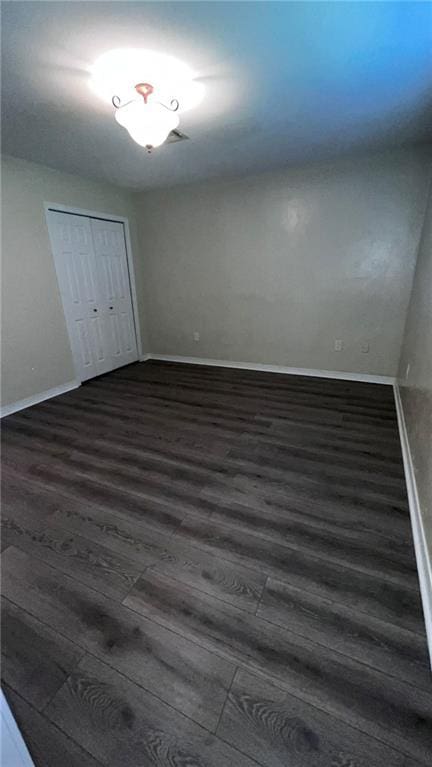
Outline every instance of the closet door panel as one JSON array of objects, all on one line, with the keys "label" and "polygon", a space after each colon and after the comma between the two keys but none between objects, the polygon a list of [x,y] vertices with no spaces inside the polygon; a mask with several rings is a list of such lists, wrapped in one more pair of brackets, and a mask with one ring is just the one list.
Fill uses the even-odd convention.
[{"label": "closet door panel", "polygon": [[48,218],[57,276],[65,314],[76,370],[81,381],[109,371],[112,367],[110,350],[102,314],[100,310],[99,270],[94,248],[90,219],[82,216],[50,211]]},{"label": "closet door panel", "polygon": [[121,223],[92,219],[91,222],[101,297],[101,310],[106,322],[113,368],[136,361],[138,357],[127,260],[123,226]]}]

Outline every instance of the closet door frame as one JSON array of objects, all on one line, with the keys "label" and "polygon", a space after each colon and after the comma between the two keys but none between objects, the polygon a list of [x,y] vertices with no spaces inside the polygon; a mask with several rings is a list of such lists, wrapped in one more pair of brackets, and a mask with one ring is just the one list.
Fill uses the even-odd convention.
[{"label": "closet door frame", "polygon": [[[141,334],[140,329],[138,305],[133,257],[128,218],[108,213],[78,208],[67,205],[50,202],[44,202],[45,217],[50,241],[53,248],[53,241],[51,235],[49,221],[49,212],[57,212],[81,216],[88,218],[103,220],[122,224],[125,238],[125,245],[129,278],[133,316],[137,346],[138,361],[144,361],[146,358],[143,354]],[[80,378],[76,369],[71,346],[71,353],[74,364],[76,375],[76,379],[81,383]],[[52,250],[53,260],[54,255]]]}]

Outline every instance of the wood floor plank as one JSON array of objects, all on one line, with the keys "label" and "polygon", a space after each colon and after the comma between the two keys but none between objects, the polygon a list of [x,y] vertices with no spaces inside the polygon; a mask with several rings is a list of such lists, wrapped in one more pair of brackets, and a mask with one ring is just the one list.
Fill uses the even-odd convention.
[{"label": "wood floor plank", "polygon": [[[168,537],[134,517],[131,519],[119,510],[115,512],[63,495],[54,490],[49,490],[36,482],[27,480],[24,484],[20,478],[11,474],[10,470],[3,473],[3,510],[13,516],[19,500],[21,505],[18,511],[18,517],[22,507],[28,512],[30,508],[35,521],[43,521],[46,526],[52,525],[83,537],[107,548],[136,564],[140,570],[154,563],[165,550]],[[19,495],[15,494],[19,486]]]},{"label": "wood floor plank", "polygon": [[[56,465],[50,464],[37,464],[31,474],[31,479],[40,483],[50,490],[55,490],[74,499],[118,513],[133,521],[143,522],[158,531],[171,534],[186,516],[186,511],[178,508],[173,504],[158,500],[157,494],[148,493],[145,497],[129,492],[127,488],[121,489],[95,481],[92,476],[86,477],[66,467]],[[15,467],[16,471],[22,482],[28,481],[29,476],[28,472],[20,470],[20,467]]]},{"label": "wood floor plank", "polygon": [[[225,439],[214,440],[210,443],[204,430],[189,433],[177,430],[174,426],[168,423],[163,430],[156,430],[153,425],[147,425],[137,420],[133,427],[116,421],[116,444],[121,448],[130,444],[143,450],[149,449],[154,450],[159,449],[160,455],[183,455],[190,452],[222,459],[226,455],[229,449],[229,445]],[[30,415],[28,409],[15,414],[12,424],[7,427],[16,430],[32,430],[40,433],[50,433],[54,442],[64,442],[67,437],[82,438],[82,433],[77,422],[69,419],[60,418],[56,413],[42,412],[38,409]],[[112,428],[109,424],[96,421],[93,436],[97,444],[98,440],[112,442]],[[91,411],[87,417],[92,424]],[[236,436],[235,440],[239,441],[240,437]]]},{"label": "wood floor plank", "polygon": [[311,518],[304,515],[293,513],[289,507],[276,512],[262,508],[248,506],[245,498],[243,503],[229,503],[231,492],[226,495],[205,492],[206,499],[219,499],[211,515],[210,523],[219,521],[223,524],[238,527],[244,532],[258,533],[266,539],[308,552],[314,556],[321,557],[348,567],[408,582],[417,585],[417,575],[415,558],[413,549],[403,541],[394,538],[390,541],[387,536],[383,537],[374,532],[350,529],[346,526],[334,525],[316,515]]},{"label": "wood floor plank", "polygon": [[317,438],[311,443],[310,434],[303,445],[296,430],[291,430],[291,438],[288,432],[282,441],[269,437],[262,438],[252,446],[245,441],[243,445],[233,446],[229,454],[232,458],[236,453],[240,459],[243,455],[249,460],[253,458],[259,462],[263,460],[268,463],[272,461],[278,462],[282,466],[290,463],[291,459],[297,459],[304,460],[322,467],[337,466],[339,470],[352,471],[356,473],[360,472],[363,476],[365,472],[378,474],[377,481],[382,477],[382,472],[384,468],[387,481],[391,478],[398,482],[404,481],[403,469],[398,461],[391,460],[387,457],[377,456],[375,451],[367,450],[348,450],[346,443],[343,455],[341,446],[336,442]]},{"label": "wood floor plank", "polygon": [[[112,403],[105,404],[97,397],[91,397],[87,395],[85,401],[70,403],[64,400],[61,404],[62,411],[69,410],[71,416],[73,411],[76,415],[85,414],[89,411],[98,416],[112,418],[121,417],[124,421],[132,424],[138,414],[144,422],[153,423],[170,421],[179,426],[187,425],[204,426],[211,426],[216,430],[235,430],[244,429],[249,423],[249,417],[240,415],[224,415],[220,407],[213,412],[202,412],[198,409],[184,407],[180,408],[177,404],[169,406],[142,403],[138,401],[134,405],[134,414],[125,411],[124,405]],[[43,404],[49,413],[59,408],[58,403],[50,401]]]},{"label": "wood floor plank", "polygon": [[349,607],[336,603],[270,578],[266,585],[257,613],[262,618],[340,652],[425,690],[430,692],[430,666],[426,640],[424,636],[400,628],[390,623],[379,620],[365,613],[360,614]]},{"label": "wood floor plank", "polygon": [[[197,497],[202,487],[217,486],[222,480],[216,476],[210,481],[208,476],[198,476],[192,471],[184,475],[184,468],[168,467],[160,462],[157,468],[153,466],[137,468],[119,452],[118,461],[81,454],[77,449],[64,456],[61,449],[52,454],[35,457],[23,438],[10,433],[7,446],[3,453],[3,462],[16,471],[20,470],[33,479],[42,479],[48,483],[48,476],[53,475],[53,483],[61,481],[60,487],[67,484],[68,475],[81,488],[84,482],[92,488],[101,484],[114,489],[121,493],[133,493],[143,498],[149,498],[158,503],[170,504],[170,509],[164,514],[167,524],[175,520],[177,525],[188,510],[193,511],[197,508]],[[160,508],[152,515],[160,522]],[[205,500],[200,500],[199,506],[201,511],[205,508]],[[171,508],[173,503],[182,511]]]},{"label": "wood floor plank", "polygon": [[58,489],[76,497],[85,499],[100,505],[105,498],[105,506],[116,504],[115,508],[122,508],[122,513],[135,514],[140,520],[152,525],[157,530],[174,530],[189,513],[207,517],[213,510],[214,504],[201,497],[197,488],[179,487],[165,478],[154,474],[150,477],[144,478],[137,472],[115,471],[114,467],[108,464],[90,467],[86,461],[76,459],[53,466],[53,461],[35,465],[27,471],[27,476],[43,482],[49,487]]},{"label": "wood floor plank", "polygon": [[101,767],[101,763],[95,759],[60,730],[12,690],[6,686],[5,693],[9,704],[30,752],[32,758],[36,767],[58,767],[62,765],[66,767]]},{"label": "wood floor plank", "polygon": [[206,456],[200,451],[180,451],[177,446],[170,450],[166,444],[163,448],[156,449],[149,438],[143,446],[140,436],[130,437],[123,436],[120,442],[114,444],[111,437],[101,438],[93,435],[89,438],[65,428],[56,429],[45,425],[36,425],[16,419],[9,429],[9,442],[24,446],[29,439],[38,446],[42,454],[51,454],[55,449],[61,457],[69,459],[78,450],[81,456],[86,456],[90,462],[97,453],[97,459],[111,460],[119,467],[123,466],[141,471],[170,471],[174,476],[176,470],[182,469],[182,476],[193,478],[197,475],[209,480],[230,473],[228,468],[224,467],[226,462],[221,463],[220,457]]},{"label": "wood floor plank", "polygon": [[360,464],[367,465],[372,462],[375,466],[380,464],[385,468],[392,466],[394,471],[401,472],[400,457],[401,450],[400,445],[396,441],[380,440],[376,438],[373,443],[366,437],[357,435],[346,428],[338,431],[331,427],[322,426],[318,423],[297,425],[291,424],[281,434],[277,433],[274,426],[261,435],[254,436],[246,434],[243,442],[253,439],[257,445],[269,450],[273,449],[280,450],[293,449],[321,452],[329,458],[345,462],[347,458],[349,463],[353,460],[359,460]]},{"label": "wood floor plank", "polygon": [[40,711],[45,706],[64,682],[69,674],[84,654],[77,646],[7,600],[2,597],[2,682],[8,685]]},{"label": "wood floor plank", "polygon": [[82,453],[93,455],[95,451],[108,458],[119,454],[128,455],[132,462],[136,458],[163,462],[198,471],[208,468],[219,473],[224,471],[222,457],[226,457],[230,447],[220,442],[216,450],[208,450],[208,444],[194,442],[185,438],[181,439],[178,435],[154,434],[148,429],[144,439],[140,431],[128,432],[121,432],[121,438],[113,443],[111,431],[102,430],[88,437],[84,436],[70,424],[59,424],[58,419],[45,417],[39,422],[37,418],[21,415],[14,418],[13,424],[9,426],[8,434],[14,433],[23,435],[31,440],[35,439],[49,446],[53,444],[70,449],[79,449]]},{"label": "wood floor plank", "polygon": [[153,622],[138,615],[16,549],[10,547],[3,556],[3,593],[16,605],[44,622],[51,630],[69,638],[81,648],[88,651],[199,723],[211,730],[215,730],[235,669],[234,665]]},{"label": "wood floor plank", "polygon": [[308,552],[278,544],[246,531],[212,521],[203,521],[191,517],[182,524],[174,536],[174,540],[180,539],[189,544],[206,549],[214,556],[219,556],[264,574],[271,575],[298,588],[306,590],[333,601],[348,605],[358,610],[424,635],[424,629],[418,585],[414,579],[394,580],[344,567],[338,563],[315,557]]},{"label": "wood floor plank", "polygon": [[333,767],[345,765],[352,767],[414,767],[420,763],[367,736],[355,729],[294,697],[261,678],[241,670],[236,675],[217,732],[221,738],[255,759],[265,767]]},{"label": "wood floor plank", "polygon": [[165,551],[150,569],[154,572],[173,577],[206,593],[217,597],[250,612],[255,613],[266,580],[265,576],[238,565],[234,565],[226,560],[214,557],[195,547],[185,545],[172,538]]},{"label": "wood floor plank", "polygon": [[176,630],[180,633],[242,666],[266,674],[288,691],[368,734],[427,763],[432,749],[432,694],[418,689],[314,643],[305,638],[271,624],[230,605],[186,587],[173,580],[147,572],[137,583],[124,602],[130,608]]},{"label": "wood floor plank", "polygon": [[224,478],[220,474],[216,475],[212,472],[189,469],[183,466],[169,465],[165,462],[154,460],[148,458],[142,461],[136,460],[131,464],[130,458],[126,455],[118,453],[116,458],[110,457],[106,459],[101,456],[90,459],[86,454],[85,459],[79,454],[72,453],[68,461],[68,465],[77,469],[81,473],[86,474],[90,471],[95,477],[120,487],[126,485],[138,493],[145,493],[148,487],[155,487],[161,495],[164,494],[167,499],[190,499],[205,487],[220,486]]},{"label": "wood floor plank", "polygon": [[68,499],[62,500],[58,508],[49,521],[62,528],[76,533],[81,532],[83,536],[108,548],[130,561],[135,563],[140,569],[154,564],[166,549],[166,538],[143,522],[135,520],[131,521],[120,514],[88,505],[84,509],[75,501]]},{"label": "wood floor plank", "polygon": [[317,478],[330,479],[346,484],[348,479],[357,480],[364,487],[369,487],[374,490],[377,484],[381,490],[383,486],[404,499],[406,495],[406,489],[403,474],[398,466],[387,466],[384,479],[381,465],[370,460],[366,465],[362,466],[358,458],[350,461],[349,455],[345,461],[338,462],[321,450],[290,448],[286,447],[282,450],[269,449],[261,445],[251,451],[247,443],[245,446],[232,448],[227,457],[239,466],[250,466],[252,462],[259,465],[261,471],[266,470],[268,476],[295,471],[310,474]]},{"label": "wood floor plank", "polygon": [[[95,659],[86,657],[47,707],[46,715],[86,749],[106,767],[119,767],[119,751],[122,767],[177,765],[190,765],[196,767],[253,767],[254,762],[168,706],[135,685],[129,683],[120,675]],[[81,726],[84,720],[87,727]]]},{"label": "wood floor plank", "polygon": [[8,543],[36,557],[110,597],[121,600],[128,592],[143,570],[145,565],[139,566],[135,563],[115,553],[110,549],[78,535],[72,534],[60,527],[36,520],[26,512],[8,508],[3,510],[1,526],[7,537]]},{"label": "wood floor plank", "polygon": [[37,492],[31,492],[26,482],[23,482],[22,477],[17,473],[5,466],[2,466],[1,498],[2,510],[9,510],[13,509],[26,514],[29,520],[32,516],[36,522],[42,522],[46,520],[48,516],[56,510],[57,506],[56,497],[52,495],[47,497],[39,487]]},{"label": "wood floor plank", "polygon": [[[380,503],[358,498],[354,501],[345,497],[332,496],[326,488],[321,495],[318,490],[308,493],[291,486],[284,488],[283,492],[257,491],[252,487],[233,485],[229,487],[217,490],[202,490],[201,497],[215,501],[214,516],[223,520],[223,515],[236,508],[240,515],[240,510],[258,511],[258,519],[253,522],[258,525],[256,529],[261,533],[261,527],[266,528],[271,517],[292,519],[323,528],[331,529],[335,527],[352,534],[369,534],[372,538],[377,535],[396,541],[408,551],[413,553],[413,546],[409,536],[411,532],[410,521],[405,505],[400,506],[389,503]],[[232,513],[232,522],[236,522],[236,515]],[[264,518],[261,526],[258,521],[260,517]]]},{"label": "wood floor plank", "polygon": [[255,467],[251,465],[249,470],[240,472],[234,476],[233,483],[236,488],[254,494],[258,497],[276,497],[285,498],[289,503],[293,490],[298,497],[320,499],[339,504],[346,504],[359,510],[369,505],[378,510],[385,509],[395,511],[395,516],[402,515],[407,517],[408,511],[406,495],[401,494],[397,497],[393,493],[389,493],[385,490],[377,492],[371,487],[365,488],[362,483],[355,482],[342,484],[337,481],[314,477],[313,472],[303,476],[302,472],[292,472],[289,478],[284,474],[276,476],[268,476],[265,472],[260,473],[258,463]]},{"label": "wood floor plank", "polygon": [[[83,408],[79,414],[75,413],[75,407],[64,407],[63,403],[54,409],[46,410],[46,406],[54,401],[50,401],[39,406],[38,413],[42,417],[56,418],[70,428],[76,428],[80,419],[85,419],[87,425],[99,433],[106,433],[110,423],[116,422],[116,435],[140,435],[144,440],[147,435],[155,436],[157,434],[178,440],[204,441],[204,446],[213,444],[213,439],[220,449],[221,441],[237,439],[244,433],[244,429],[240,430],[236,427],[225,426],[213,423],[203,424],[199,422],[193,422],[186,416],[181,419],[170,415],[162,415],[155,413],[150,409],[145,418],[131,417],[126,420],[118,413],[107,415],[89,407]],[[269,432],[269,425],[264,427],[256,426],[254,430],[260,434]],[[15,416],[9,416],[13,424]],[[21,413],[20,418],[25,416]]]},{"label": "wood floor plank", "polygon": [[[335,515],[336,519],[342,520],[343,514],[347,513],[347,527],[354,529],[372,529],[376,526],[378,532],[389,535],[389,521],[394,520],[395,533],[407,539],[409,531],[408,525],[409,521],[408,507],[406,503],[387,498],[380,498],[363,492],[362,488],[353,486],[351,490],[347,488],[335,487],[327,483],[307,484],[303,485],[299,482],[285,483],[235,476],[232,483],[232,489],[239,494],[250,496],[271,506],[275,504],[305,508],[305,514],[312,513],[317,505],[324,517],[334,518],[331,509],[336,507]],[[385,528],[381,531],[380,526],[386,524]]]},{"label": "wood floor plank", "polygon": [[406,489],[401,486],[397,486],[384,480],[380,483],[372,482],[362,478],[355,471],[350,479],[349,473],[342,476],[331,470],[322,470],[305,466],[304,462],[293,462],[290,469],[282,469],[272,466],[268,467],[262,466],[256,461],[239,461],[237,476],[244,482],[250,483],[259,482],[265,487],[276,488],[284,488],[291,485],[309,488],[313,493],[314,489],[329,487],[331,491],[350,497],[353,493],[353,488],[357,486],[357,493],[364,497],[391,502],[406,506]]}]

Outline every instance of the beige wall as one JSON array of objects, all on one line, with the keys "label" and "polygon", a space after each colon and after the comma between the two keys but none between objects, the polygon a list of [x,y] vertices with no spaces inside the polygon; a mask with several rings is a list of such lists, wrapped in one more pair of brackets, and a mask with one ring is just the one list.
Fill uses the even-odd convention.
[{"label": "beige wall", "polygon": [[[21,160],[5,157],[2,163],[2,403],[7,404],[39,393],[67,382],[75,378],[70,347],[50,246],[43,203],[46,201],[129,217],[135,262],[139,262],[139,251],[132,199],[129,193],[114,187],[97,183]],[[142,270],[135,268],[139,298],[141,327],[144,348],[146,348],[146,333],[144,325],[143,291],[140,282]]]},{"label": "beige wall", "polygon": [[[143,255],[142,265],[151,352],[157,353],[203,357],[395,376],[424,210],[427,185],[425,166],[426,155],[412,150],[359,158],[354,161],[250,178],[229,183],[197,184],[137,195],[137,205]],[[344,351],[334,352],[334,339],[343,339]],[[370,343],[370,353],[361,353],[361,342]],[[193,341],[194,330],[202,334],[199,344]]]},{"label": "beige wall", "polygon": [[425,219],[406,324],[399,371],[399,382],[402,402],[414,468],[427,541],[432,556],[432,191],[431,189],[428,211]]}]

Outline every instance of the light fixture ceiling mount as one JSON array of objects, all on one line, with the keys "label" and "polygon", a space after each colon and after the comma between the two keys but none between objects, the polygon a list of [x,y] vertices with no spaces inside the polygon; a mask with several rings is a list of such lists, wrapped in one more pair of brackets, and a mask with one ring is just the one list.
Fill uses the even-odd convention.
[{"label": "light fixture ceiling mount", "polygon": [[135,85],[135,89],[144,99],[145,103],[147,103],[149,97],[154,91],[154,89],[152,85],[148,83],[137,83],[139,84]]},{"label": "light fixture ceiling mount", "polygon": [[169,135],[179,124],[179,113],[197,105],[202,100],[204,89],[202,84],[196,81],[194,74],[185,64],[172,57],[146,50],[113,50],[100,57],[92,69],[92,77],[90,83],[92,90],[105,100],[109,98],[116,110],[115,115],[116,121],[126,129],[134,140],[149,151],[165,142]]}]

